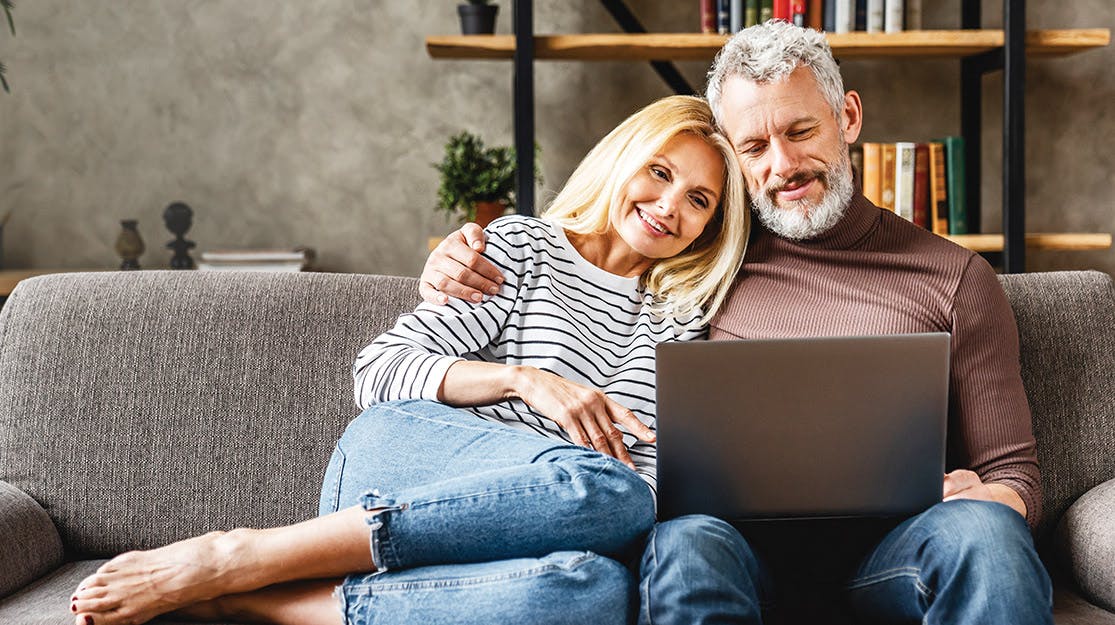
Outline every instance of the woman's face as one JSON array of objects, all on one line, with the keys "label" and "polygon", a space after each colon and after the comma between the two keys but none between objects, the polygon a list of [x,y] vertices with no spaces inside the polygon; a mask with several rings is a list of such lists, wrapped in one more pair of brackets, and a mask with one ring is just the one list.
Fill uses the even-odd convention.
[{"label": "woman's face", "polygon": [[669,141],[626,185],[619,204],[613,211],[610,220],[612,232],[636,254],[645,258],[647,268],[656,260],[675,256],[683,252],[703,231],[716,212],[725,182],[724,163],[719,153],[702,139],[692,134],[680,134]]}]

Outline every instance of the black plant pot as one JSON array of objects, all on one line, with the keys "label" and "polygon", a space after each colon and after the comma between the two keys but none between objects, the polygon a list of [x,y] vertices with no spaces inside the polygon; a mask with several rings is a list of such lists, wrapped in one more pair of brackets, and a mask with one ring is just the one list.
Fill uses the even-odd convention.
[{"label": "black plant pot", "polygon": [[499,6],[492,5],[459,4],[458,9],[461,25],[462,34],[466,35],[483,34],[493,34],[495,30],[495,24]]}]

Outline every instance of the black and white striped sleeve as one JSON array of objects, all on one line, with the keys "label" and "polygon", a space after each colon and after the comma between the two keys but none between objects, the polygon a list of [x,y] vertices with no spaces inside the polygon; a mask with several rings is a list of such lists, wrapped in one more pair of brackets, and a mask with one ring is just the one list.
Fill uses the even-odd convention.
[{"label": "black and white striped sleeve", "polygon": [[[414,312],[402,315],[393,328],[378,337],[360,352],[353,366],[355,401],[361,410],[380,402],[405,399],[437,400],[440,387],[449,367],[466,356],[479,351],[494,342],[501,332],[515,304],[515,267],[508,267],[508,258],[490,252],[488,256],[504,270],[505,280],[499,293],[477,304],[452,298],[448,304],[439,306],[422,303]],[[496,249],[490,240],[489,249]]]}]

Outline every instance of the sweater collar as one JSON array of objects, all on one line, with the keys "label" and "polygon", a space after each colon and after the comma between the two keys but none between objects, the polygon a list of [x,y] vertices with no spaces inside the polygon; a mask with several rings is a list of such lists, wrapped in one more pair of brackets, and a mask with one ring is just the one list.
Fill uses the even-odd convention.
[{"label": "sweater collar", "polygon": [[766,230],[769,235],[783,241],[808,248],[825,249],[850,249],[854,247],[877,227],[881,219],[881,210],[864,197],[857,189],[853,195],[846,211],[837,224],[827,231],[812,239],[801,241],[790,241]]}]

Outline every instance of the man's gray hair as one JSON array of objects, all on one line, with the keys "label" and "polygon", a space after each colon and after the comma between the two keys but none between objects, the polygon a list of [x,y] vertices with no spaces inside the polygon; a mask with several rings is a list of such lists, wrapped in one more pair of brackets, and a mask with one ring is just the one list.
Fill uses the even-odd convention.
[{"label": "man's gray hair", "polygon": [[722,126],[723,122],[720,99],[724,83],[731,77],[740,76],[756,84],[767,84],[784,80],[799,66],[809,66],[826,101],[831,105],[837,119],[843,109],[844,95],[843,81],[824,34],[814,30],[798,27],[782,20],[771,20],[765,23],[747,28],[734,35],[717,54],[708,75],[707,98],[717,123]]}]

